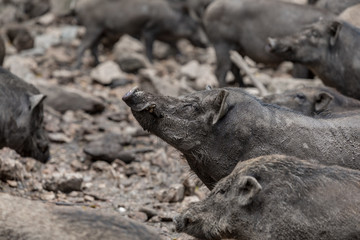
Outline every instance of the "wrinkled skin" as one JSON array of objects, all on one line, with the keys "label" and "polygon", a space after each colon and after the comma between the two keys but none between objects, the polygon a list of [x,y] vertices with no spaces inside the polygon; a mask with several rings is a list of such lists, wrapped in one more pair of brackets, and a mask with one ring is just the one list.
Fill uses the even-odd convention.
[{"label": "wrinkled skin", "polygon": [[128,92],[123,99],[131,109],[134,116],[143,128],[156,135],[180,151],[185,157],[190,167],[208,188],[212,189],[219,180],[230,174],[238,162],[263,155],[274,154],[282,154],[299,157],[306,160],[315,159],[323,164],[331,165],[335,164],[360,170],[360,137],[359,115],[325,119],[316,119],[273,105],[266,104],[238,88],[226,88],[200,91],[178,98],[159,96],[135,89]]},{"label": "wrinkled skin", "polygon": [[31,157],[44,163],[48,161],[49,157],[49,141],[43,125],[43,101],[45,97],[32,85],[25,82],[21,79],[0,67],[0,108],[2,113],[0,119],[0,148],[5,147],[9,147],[13,149],[21,155],[25,157]]},{"label": "wrinkled skin", "polygon": [[316,1],[312,0],[308,0],[308,3],[314,5],[319,8],[325,9],[336,14],[339,14],[347,8],[360,3],[360,0],[318,0]]},{"label": "wrinkled skin", "polygon": [[331,117],[335,113],[339,113],[351,111],[356,110],[360,110],[360,101],[352,98],[347,97],[343,95],[336,90],[332,88],[326,87],[305,87],[294,90],[290,90],[285,92],[281,94],[268,95],[261,100],[266,103],[274,104],[294,110],[308,116]]},{"label": "wrinkled skin", "polygon": [[294,239],[319,240],[360,239],[360,172],[353,170],[336,166],[327,166],[314,164],[292,157],[277,155],[265,156],[239,163],[231,174],[220,181],[205,200],[193,204],[180,215],[174,218],[177,231],[185,232],[201,239],[212,240],[226,238],[242,240],[285,240]]},{"label": "wrinkled skin", "polygon": [[345,22],[322,20],[309,26],[299,33],[282,38],[274,39],[270,37],[268,47],[271,52],[288,60],[306,65],[322,80],[325,85],[335,88],[343,94],[360,100],[360,53],[354,49],[360,49],[360,30]]},{"label": "wrinkled skin", "polygon": [[3,40],[1,36],[0,37],[0,66],[2,66],[5,55],[6,54],[5,49],[5,45]]},{"label": "wrinkled skin", "polygon": [[[243,56],[247,56],[256,62],[271,65],[276,65],[282,62],[283,59],[265,50],[268,37],[281,37],[298,32],[306,25],[315,22],[321,17],[333,17],[333,15],[322,10],[314,8],[310,6],[277,1],[261,0],[219,0],[212,3],[207,7],[204,17],[204,23],[209,40],[214,45],[217,61],[217,65],[215,73],[221,87],[226,85],[225,79],[227,71],[231,70],[235,77],[239,82],[240,86],[244,86],[238,69],[232,63],[229,56],[229,50],[233,50],[237,51]],[[295,77],[305,77],[299,75]],[[301,72],[299,67],[297,71]]]},{"label": "wrinkled skin", "polygon": [[115,212],[106,213],[92,209],[88,207],[62,206],[57,206],[52,203],[47,203],[13,196],[4,193],[0,193],[0,223],[0,238],[8,240],[36,240],[45,239],[88,240],[97,240],[101,239],[114,240],[160,240],[161,238],[154,230],[142,224],[121,216]]},{"label": "wrinkled skin", "polygon": [[194,46],[202,47],[206,47],[206,37],[201,28],[199,23],[193,19],[185,12],[177,7],[173,7],[165,0],[122,0],[116,1],[108,0],[104,1],[100,0],[91,0],[77,7],[77,15],[81,23],[88,29],[78,50],[77,61],[77,67],[81,66],[81,59],[86,49],[90,48],[97,64],[98,62],[98,56],[97,47],[103,35],[107,32],[120,35],[127,34],[137,37],[143,37],[146,49],[146,55],[151,62],[153,58],[152,49],[153,51],[153,44],[156,39],[168,43],[177,50],[176,44],[177,40],[185,38],[189,40]]}]

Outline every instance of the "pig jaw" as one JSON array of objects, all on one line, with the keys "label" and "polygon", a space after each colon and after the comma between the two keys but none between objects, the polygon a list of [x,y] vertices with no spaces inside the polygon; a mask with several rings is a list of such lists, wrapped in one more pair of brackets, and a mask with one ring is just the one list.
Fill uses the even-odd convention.
[{"label": "pig jaw", "polygon": [[[189,209],[188,209],[183,213],[175,217],[174,217],[173,221],[177,232],[184,232],[199,239],[220,240],[222,237],[218,228],[218,221],[205,213],[205,209],[200,205],[204,202],[196,203],[191,205]],[[213,208],[208,208],[211,209]]]}]

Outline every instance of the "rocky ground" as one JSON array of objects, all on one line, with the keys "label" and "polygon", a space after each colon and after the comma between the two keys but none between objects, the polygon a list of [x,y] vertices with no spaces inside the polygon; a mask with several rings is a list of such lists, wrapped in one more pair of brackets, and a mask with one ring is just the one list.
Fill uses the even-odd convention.
[{"label": "rocky ground", "polygon": [[[87,209],[93,208],[106,212],[114,212],[154,227],[166,239],[193,239],[183,234],[175,233],[171,218],[192,202],[202,200],[208,192],[190,171],[180,153],[156,137],[142,130],[121,98],[128,91],[136,85],[145,90],[168,95],[177,96],[204,88],[208,84],[214,86],[218,85],[213,72],[215,64],[215,58],[213,48],[199,49],[193,47],[185,40],[179,43],[183,56],[174,56],[166,45],[157,42],[155,49],[156,61],[151,65],[144,56],[142,43],[127,36],[122,37],[111,50],[101,46],[100,53],[100,65],[93,67],[90,53],[85,54],[83,67],[79,70],[71,70],[75,60],[76,50],[85,31],[83,27],[77,25],[73,17],[58,18],[51,12],[24,22],[21,25],[26,27],[34,39],[34,46],[26,50],[19,50],[9,41],[3,29],[2,34],[6,40],[7,53],[4,66],[12,72],[25,80],[34,84],[43,92],[48,95],[46,102],[45,125],[51,140],[51,159],[46,165],[29,158],[22,158],[10,149],[2,149],[0,153],[0,191],[36,200],[40,200],[66,206],[79,205]],[[275,70],[256,66],[248,59],[248,64],[254,76],[262,82],[270,93],[279,92],[301,85],[319,85],[319,81],[296,80],[290,79],[291,64],[285,63]],[[0,22],[7,26],[18,19],[1,13]],[[257,88],[248,88],[249,92],[258,96]],[[228,75],[229,85],[237,86]]]}]

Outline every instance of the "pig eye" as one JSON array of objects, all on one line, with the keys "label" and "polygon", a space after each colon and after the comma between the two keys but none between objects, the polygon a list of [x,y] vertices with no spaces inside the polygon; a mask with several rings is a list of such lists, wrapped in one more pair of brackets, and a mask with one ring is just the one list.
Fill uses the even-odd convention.
[{"label": "pig eye", "polygon": [[305,95],[300,93],[297,93],[295,97],[296,99],[301,101],[305,101],[306,99]]},{"label": "pig eye", "polygon": [[225,194],[226,191],[223,189],[221,189],[217,192],[222,195]]},{"label": "pig eye", "polygon": [[316,38],[319,37],[319,33],[318,32],[313,30],[311,33],[312,36]]}]

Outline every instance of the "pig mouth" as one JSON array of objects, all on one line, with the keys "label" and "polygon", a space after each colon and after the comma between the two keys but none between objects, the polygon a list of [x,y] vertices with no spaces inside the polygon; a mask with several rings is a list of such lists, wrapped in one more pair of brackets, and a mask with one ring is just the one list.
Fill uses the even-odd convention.
[{"label": "pig mouth", "polygon": [[147,101],[145,95],[144,97],[144,92],[140,91],[137,86],[125,94],[122,98],[123,101],[130,107],[133,112],[139,112],[137,113],[143,112],[147,112],[155,116],[155,117],[159,118],[164,117],[156,107],[156,103],[151,101]]},{"label": "pig mouth", "polygon": [[268,43],[265,48],[266,50],[267,51],[271,53],[291,53],[293,51],[292,47],[287,45],[283,44],[276,39],[272,38],[268,38]]}]

